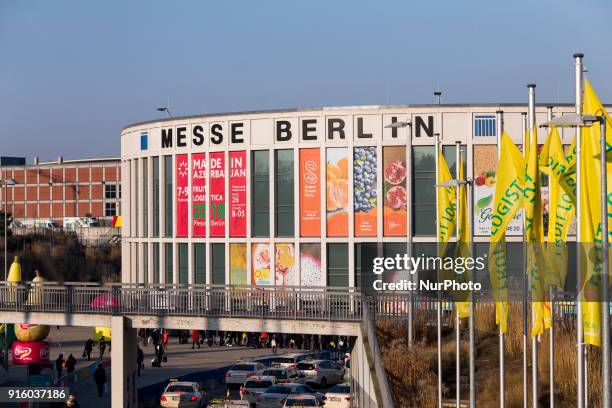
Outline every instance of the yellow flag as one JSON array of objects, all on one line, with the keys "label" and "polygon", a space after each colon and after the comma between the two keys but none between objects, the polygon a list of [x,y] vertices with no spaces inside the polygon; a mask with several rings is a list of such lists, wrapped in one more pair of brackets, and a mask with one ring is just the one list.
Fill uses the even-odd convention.
[{"label": "yellow flag", "polygon": [[[455,187],[443,187],[438,189],[438,201],[437,205],[439,229],[438,230],[438,241],[441,243],[446,243],[453,236],[456,219],[456,202]],[[453,179],[450,172],[441,150],[438,153],[438,169],[437,180],[438,184],[444,182],[449,181]]]},{"label": "yellow flag", "polygon": [[[456,257],[467,258],[470,256],[469,244],[470,246],[470,238],[468,221],[467,194],[466,186],[459,186],[459,205],[457,226],[458,230],[457,237],[458,244],[456,253]],[[458,301],[456,304],[458,314],[460,318],[465,318],[470,316],[469,301]],[[459,166],[459,179],[464,181],[465,177],[463,165],[460,159]],[[467,271],[462,275],[463,281],[469,281],[471,278],[471,271]]]},{"label": "yellow flag", "polygon": [[[600,129],[598,125],[583,129],[580,166],[580,189],[579,193],[581,202],[580,215],[580,231],[582,244],[585,250],[581,258],[583,275],[585,279],[581,294],[580,300],[583,301],[584,341],[589,344],[601,346],[601,304],[597,302],[600,290],[602,268],[601,261],[601,190],[599,181],[601,180],[600,163],[599,157]],[[594,115],[604,115],[606,119],[607,144],[606,151],[612,150],[612,127],[607,113],[589,82],[585,80],[584,107],[584,113]],[[609,219],[612,209],[612,177],[608,177],[608,204],[607,213]],[[612,163],[608,160],[606,171],[609,175],[612,170]],[[589,256],[584,256],[587,251]]]},{"label": "yellow flag", "polygon": [[508,308],[508,291],[506,267],[505,235],[506,227],[513,218],[523,202],[525,177],[525,161],[521,153],[504,131],[501,138],[500,155],[491,226],[491,239],[489,253],[489,273],[494,296],[496,300],[496,322],[504,334],[507,330]]}]

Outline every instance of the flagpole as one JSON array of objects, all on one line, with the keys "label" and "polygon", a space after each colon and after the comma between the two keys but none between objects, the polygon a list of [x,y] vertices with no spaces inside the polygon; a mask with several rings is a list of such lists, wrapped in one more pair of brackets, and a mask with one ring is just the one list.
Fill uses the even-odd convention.
[{"label": "flagpole", "polygon": [[[500,408],[505,408],[505,369],[504,346],[504,335],[501,324],[499,326],[499,371],[500,369],[499,378],[500,406]],[[496,131],[497,135],[498,157],[498,166],[499,164],[500,158],[501,140],[503,132],[503,111],[499,110],[496,113],[496,124],[497,122]],[[501,313],[505,313],[503,304]]]},{"label": "flagpole", "polygon": [[[580,197],[581,183],[581,129],[579,125],[576,129],[576,220],[577,229],[576,231],[577,251],[577,292],[576,311],[577,315],[576,319],[577,333],[577,408],[584,408],[585,398],[584,364],[583,323],[581,292],[581,237],[581,201]],[[582,115],[583,67],[582,59],[585,56],[579,52],[573,55],[575,62],[575,110],[578,115]]]},{"label": "flagpole", "polygon": [[[470,290],[469,301],[469,309],[470,313],[469,320],[469,402],[470,408],[476,408],[475,397],[475,344],[474,321],[475,308],[474,305],[474,295],[473,290]],[[473,209],[473,180],[466,184],[467,191],[468,209],[467,213],[470,238],[469,244],[470,250],[470,256],[474,256],[474,246]],[[472,279],[474,278],[474,274],[472,274]]]},{"label": "flagpole", "polygon": [[[549,334],[549,390],[550,408],[554,408],[555,404],[554,393],[555,386],[554,385],[554,295],[554,286],[549,284],[549,299],[551,319]],[[553,106],[547,106],[547,120],[549,121],[553,119]],[[550,182],[552,174],[549,174],[549,185],[550,187]],[[550,217],[548,227],[550,230]],[[549,242],[548,245],[553,244]]]},{"label": "flagpole", "polygon": [[[527,299],[528,293],[528,283],[527,274],[523,272],[523,297],[522,302],[523,310],[522,308],[523,320],[523,353],[523,407],[528,408],[528,352],[527,348],[528,338],[528,314],[527,309],[528,303]],[[522,150],[523,156],[525,156],[527,139],[527,112],[521,113],[522,121]],[[525,217],[523,213],[522,221],[523,219],[523,235],[522,239],[523,245],[523,271],[526,271],[526,257],[525,234],[524,235],[525,227]]]},{"label": "flagpole", "polygon": [[[440,292],[438,289],[437,294],[437,305],[436,309],[437,325],[437,346],[438,380],[438,407],[442,408],[442,364],[441,341],[441,307]],[[439,168],[440,141],[440,137],[439,133],[435,133],[435,169],[436,185],[438,182],[439,172]],[[439,197],[438,188],[436,188],[436,227],[437,247],[438,257],[440,256],[439,252],[440,242],[439,244],[440,222],[438,215],[439,213],[439,202],[438,204]],[[437,267],[437,282],[439,282],[439,270]]]},{"label": "flagpole", "polygon": [[601,176],[601,207],[602,253],[602,297],[602,352],[603,356],[602,363],[602,390],[603,408],[610,408],[610,332],[609,334],[610,326],[609,320],[610,318],[608,276],[609,271],[608,264],[608,236],[607,169],[606,132],[606,116],[602,114],[600,118],[600,154]]},{"label": "flagpole", "polygon": [[[456,407],[460,408],[460,383],[461,385],[460,376],[460,328],[461,320],[459,316],[459,308],[455,305],[456,318],[455,322],[456,332]],[[456,189],[456,224],[455,231],[457,248],[459,248],[459,230],[461,221],[459,216],[460,212],[460,188],[459,185]],[[460,151],[461,143],[460,141],[456,141],[456,179],[460,180],[461,153]]]},{"label": "flagpole", "polygon": [[[538,404],[538,359],[537,336],[532,336],[532,407],[537,408]],[[537,136],[534,131],[535,127],[535,92],[536,84],[528,84],[528,120],[530,136],[530,150],[533,145],[537,146],[537,139],[534,144],[531,139]],[[531,304],[532,316],[532,321],[534,318],[534,303],[533,291],[532,294]],[[527,245],[530,245],[529,241]]]}]

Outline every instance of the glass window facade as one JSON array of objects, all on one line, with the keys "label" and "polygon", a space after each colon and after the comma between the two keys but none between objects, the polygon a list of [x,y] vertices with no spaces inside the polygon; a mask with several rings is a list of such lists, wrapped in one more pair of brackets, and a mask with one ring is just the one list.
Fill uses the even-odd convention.
[{"label": "glass window facade", "polygon": [[355,286],[368,290],[372,289],[372,284],[375,278],[373,271],[374,258],[378,257],[378,243],[356,243],[354,253],[355,277]]},{"label": "glass window facade", "polygon": [[269,150],[252,151],[251,192],[252,192],[251,199],[251,214],[252,236],[257,237],[268,237],[270,232],[269,225],[270,198],[269,181]]},{"label": "glass window facade", "polygon": [[212,284],[225,284],[225,244],[219,243],[211,244],[212,265],[211,269],[212,275]]},{"label": "glass window facade", "polygon": [[435,185],[435,146],[413,146],[412,167],[412,202],[413,206],[412,219],[413,231],[415,236],[435,236],[436,232],[436,197],[434,185]]},{"label": "glass window facade", "polygon": [[340,243],[329,243],[327,246],[327,286],[338,287],[347,287],[349,282],[348,271],[348,244]]},{"label": "glass window facade", "polygon": [[290,237],[294,235],[294,207],[295,203],[294,196],[294,149],[275,150],[275,228],[277,237]]},{"label": "glass window facade", "polygon": [[152,283],[159,283],[160,281],[160,247],[159,243],[153,243],[152,250],[152,269],[153,267],[152,273],[153,277],[152,278]]},{"label": "glass window facade", "polygon": [[178,261],[179,283],[184,284],[189,283],[189,279],[188,275],[189,271],[188,266],[188,243],[178,243]]},{"label": "glass window facade", "polygon": [[159,237],[160,233],[160,174],[159,157],[153,157],[152,162],[152,199],[153,221],[153,237]]},{"label": "glass window facade", "polygon": [[173,236],[173,165],[173,157],[167,154],[164,158],[164,216],[165,214],[164,223],[164,236],[169,237]]},{"label": "glass window facade", "polygon": [[197,243],[193,245],[193,257],[194,279],[194,283],[199,284],[206,284],[206,245],[202,243]]},{"label": "glass window facade", "polygon": [[174,267],[173,258],[173,243],[164,243],[165,276],[166,278],[165,283],[174,283],[174,279],[173,274],[174,270],[173,265]]},{"label": "glass window facade", "polygon": [[142,254],[143,260],[142,264],[143,274],[144,279],[143,283],[147,284],[149,281],[149,258],[148,245],[146,242],[142,244]]},{"label": "glass window facade", "polygon": [[142,162],[142,234],[144,237],[148,237],[148,226],[149,216],[148,211],[149,205],[148,201],[149,197],[148,198],[149,185],[148,180],[149,176],[148,171],[148,159],[143,157]]}]

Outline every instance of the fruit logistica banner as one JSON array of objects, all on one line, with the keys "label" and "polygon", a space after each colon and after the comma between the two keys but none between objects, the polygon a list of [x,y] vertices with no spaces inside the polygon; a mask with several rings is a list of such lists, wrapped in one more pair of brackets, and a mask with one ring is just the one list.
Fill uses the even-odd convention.
[{"label": "fruit logistica banner", "polygon": [[349,198],[348,175],[348,148],[327,148],[326,179],[326,194],[327,236],[332,237],[343,237],[348,235],[348,212]]},{"label": "fruit logistica banner", "polygon": [[317,237],[321,235],[321,201],[320,162],[320,150],[317,148],[309,148],[305,149],[300,149],[300,233],[301,237]]},{"label": "fruit logistica banner", "polygon": [[225,237],[225,152],[212,152],[210,155],[210,209],[209,213],[210,237]]},{"label": "fruit logistica banner", "polygon": [[189,194],[188,179],[189,173],[188,158],[188,154],[177,154],[176,157],[176,199],[176,237],[188,237],[189,221]]},{"label": "fruit logistica banner", "polygon": [[384,178],[383,187],[384,200],[383,205],[383,232],[385,236],[405,236],[407,233],[407,204],[406,181],[407,172],[406,163],[406,146],[387,146],[383,148],[383,174]]},{"label": "fruit logistica banner", "polygon": [[207,216],[206,205],[207,198],[206,185],[207,172],[206,165],[206,153],[194,153],[192,156],[192,206],[193,210],[192,225],[192,237],[206,237],[206,214]]},{"label": "fruit logistica banner", "polygon": [[229,232],[231,237],[246,237],[247,218],[246,189],[246,151],[229,151],[230,170],[229,184],[230,207]]},{"label": "fruit logistica banner", "polygon": [[376,236],[377,232],[377,156],[376,147],[354,147],[354,163],[353,168],[354,192],[355,236],[362,237],[369,237]]}]

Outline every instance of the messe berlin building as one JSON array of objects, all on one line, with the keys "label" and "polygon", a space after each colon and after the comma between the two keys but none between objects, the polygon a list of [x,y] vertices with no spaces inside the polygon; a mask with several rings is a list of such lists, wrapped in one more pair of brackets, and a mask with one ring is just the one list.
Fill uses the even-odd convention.
[{"label": "messe berlin building", "polygon": [[[124,282],[154,283],[359,287],[365,274],[372,275],[371,257],[405,253],[409,243],[436,242],[435,143],[438,138],[452,175],[456,174],[456,145],[458,141],[468,177],[474,177],[474,241],[488,241],[497,169],[497,110],[503,111],[503,128],[519,146],[522,142],[524,104],[483,105],[421,105],[338,107],[217,114],[162,119],[131,125],[121,131],[122,226],[122,278]],[[536,123],[543,123],[551,112],[556,116],[574,111],[572,105],[537,106]],[[507,229],[508,240],[520,240],[523,222],[519,214]],[[562,141],[566,148],[571,142],[573,131],[563,130]],[[537,141],[544,143],[547,132],[541,128]],[[410,122],[404,127],[386,127],[395,122]],[[543,199],[546,210],[547,192],[543,187]]]}]

